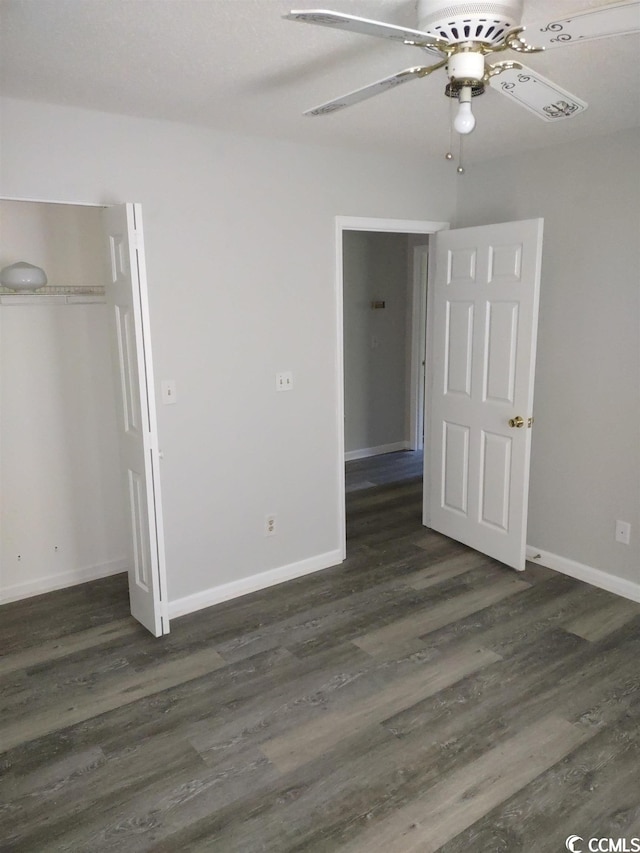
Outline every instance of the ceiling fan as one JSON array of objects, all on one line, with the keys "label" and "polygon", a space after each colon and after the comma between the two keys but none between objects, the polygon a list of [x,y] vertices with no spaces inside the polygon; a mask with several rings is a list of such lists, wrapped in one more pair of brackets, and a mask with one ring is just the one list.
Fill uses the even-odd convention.
[{"label": "ceiling fan", "polygon": [[475,128],[475,119],[471,107],[472,98],[483,94],[488,84],[544,120],[552,122],[579,115],[587,108],[587,103],[516,60],[492,61],[506,51],[528,54],[598,38],[627,34],[640,31],[640,0],[626,0],[580,12],[567,18],[535,24],[527,28],[526,39],[521,21],[524,0],[507,0],[466,3],[453,0],[417,0],[418,29],[412,29],[327,10],[293,10],[284,18],[398,41],[406,45],[417,47],[439,59],[435,64],[411,67],[308,110],[303,114],[313,116],[326,115],[411,81],[427,76],[443,68],[447,78],[445,95],[460,102],[453,126],[459,134],[468,134]]}]

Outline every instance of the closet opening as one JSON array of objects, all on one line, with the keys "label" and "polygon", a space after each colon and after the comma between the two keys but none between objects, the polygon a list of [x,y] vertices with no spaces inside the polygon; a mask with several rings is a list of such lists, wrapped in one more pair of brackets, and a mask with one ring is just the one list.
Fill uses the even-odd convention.
[{"label": "closet opening", "polygon": [[0,249],[0,269],[21,260],[40,267],[47,273],[47,285],[32,294],[0,288],[0,551],[0,602],[4,603],[128,571],[127,526],[120,471],[114,383],[105,292],[105,264],[101,206],[0,199],[3,240]]}]

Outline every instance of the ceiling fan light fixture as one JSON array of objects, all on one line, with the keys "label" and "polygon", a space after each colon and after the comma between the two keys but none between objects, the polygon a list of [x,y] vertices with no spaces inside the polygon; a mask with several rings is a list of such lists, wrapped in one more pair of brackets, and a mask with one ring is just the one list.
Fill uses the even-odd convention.
[{"label": "ceiling fan light fixture", "polygon": [[[581,114],[589,106],[577,97],[523,64],[512,60],[486,63],[484,57],[509,50],[521,54],[538,53],[545,49],[589,40],[640,32],[640,0],[591,0],[598,6],[557,21],[543,21],[529,25],[536,43],[523,38],[524,28],[521,23],[524,0],[479,0],[469,3],[452,0],[415,0],[420,30],[323,9],[292,10],[285,18],[293,20],[396,41],[435,55],[438,60],[433,64],[412,66],[308,110],[303,114],[318,116],[348,107],[411,81],[422,79],[444,68],[449,82],[444,92],[450,100],[450,129],[461,133],[460,142],[476,126],[470,105],[472,97],[482,93],[487,84],[547,122],[555,122]],[[458,115],[453,122],[453,98],[458,98],[460,105]]]}]

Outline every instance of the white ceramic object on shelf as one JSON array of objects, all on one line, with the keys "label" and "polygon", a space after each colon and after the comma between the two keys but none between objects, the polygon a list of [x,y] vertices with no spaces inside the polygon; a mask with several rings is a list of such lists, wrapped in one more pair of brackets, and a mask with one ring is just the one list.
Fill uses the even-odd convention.
[{"label": "white ceramic object on shelf", "polygon": [[23,261],[19,261],[0,270],[0,284],[17,292],[33,292],[41,288],[47,284],[47,276],[43,269]]}]

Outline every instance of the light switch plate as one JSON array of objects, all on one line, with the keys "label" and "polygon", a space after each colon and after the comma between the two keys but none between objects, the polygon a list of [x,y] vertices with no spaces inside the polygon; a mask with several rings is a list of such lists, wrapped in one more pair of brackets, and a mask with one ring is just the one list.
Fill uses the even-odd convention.
[{"label": "light switch plate", "polygon": [[276,389],[279,391],[289,391],[293,389],[293,375],[291,371],[286,371],[284,372],[280,372],[276,374]]},{"label": "light switch plate", "polygon": [[177,399],[176,394],[176,385],[175,380],[162,380],[161,384],[162,400],[164,405],[171,405],[175,404]]}]

